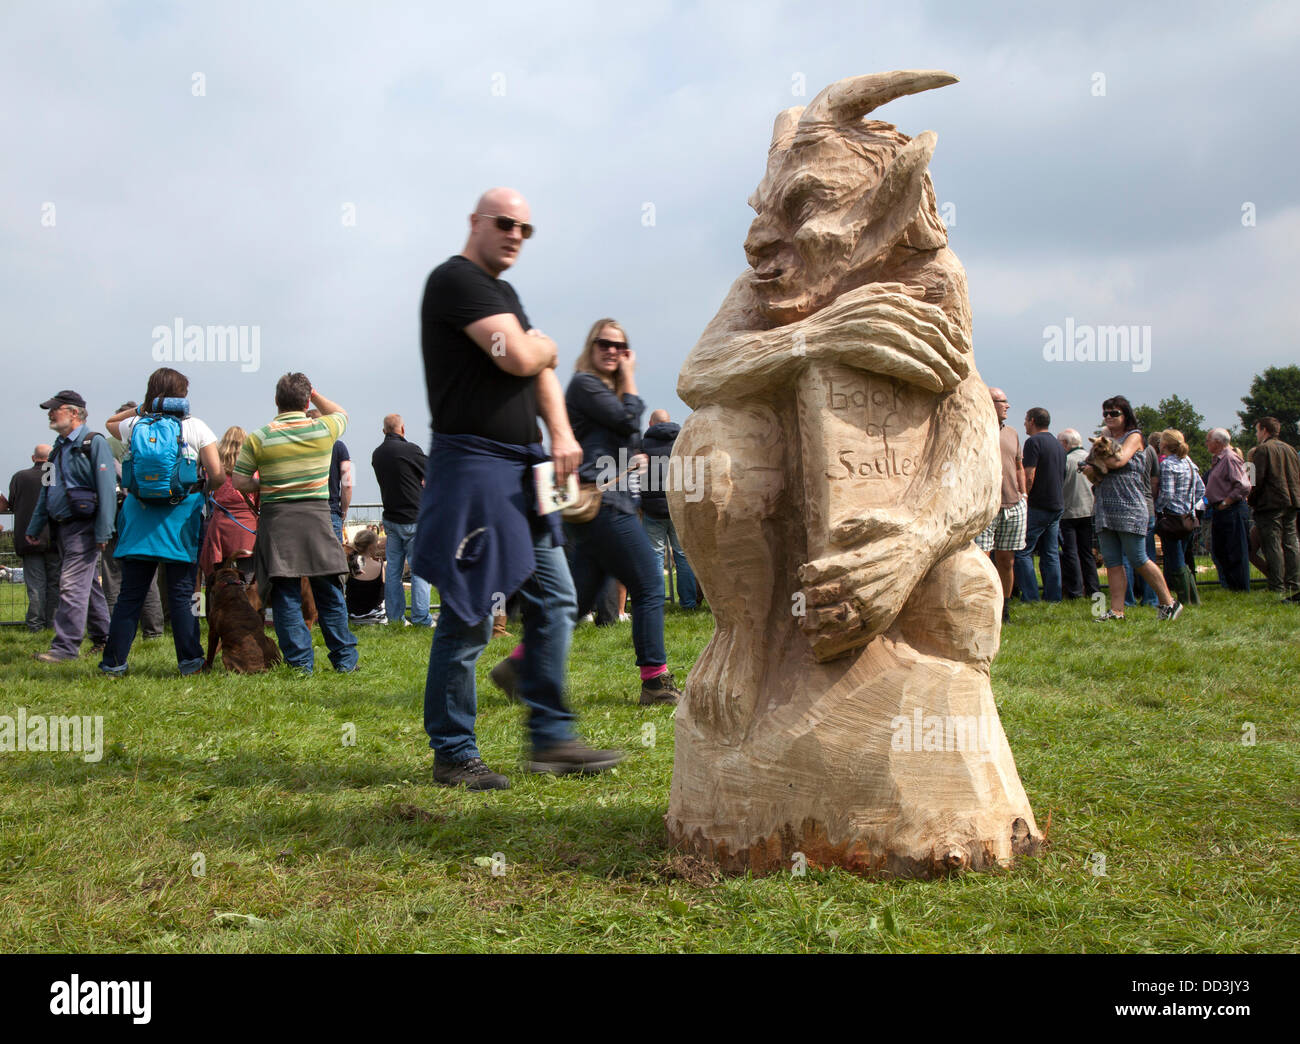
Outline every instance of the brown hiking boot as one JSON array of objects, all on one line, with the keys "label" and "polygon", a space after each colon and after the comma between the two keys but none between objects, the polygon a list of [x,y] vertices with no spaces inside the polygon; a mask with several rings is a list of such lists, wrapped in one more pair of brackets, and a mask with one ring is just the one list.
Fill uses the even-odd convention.
[{"label": "brown hiking boot", "polygon": [[510,788],[510,783],[508,778],[489,769],[480,757],[472,757],[459,762],[444,762],[435,756],[433,777],[435,783],[446,786],[462,786],[471,791],[479,791]]},{"label": "brown hiking boot", "polygon": [[675,705],[679,702],[683,695],[676,685],[670,671],[643,682],[639,702],[641,706],[648,706],[658,704],[670,704]]}]

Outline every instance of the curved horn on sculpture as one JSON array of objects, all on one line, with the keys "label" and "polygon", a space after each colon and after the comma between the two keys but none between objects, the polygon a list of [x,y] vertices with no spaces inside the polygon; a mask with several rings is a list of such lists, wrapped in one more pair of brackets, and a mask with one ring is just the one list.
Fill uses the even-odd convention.
[{"label": "curved horn on sculpture", "polygon": [[942,70],[902,70],[847,78],[830,85],[821,91],[805,109],[801,118],[800,123],[830,122],[843,123],[859,119],[879,107],[897,98],[948,85],[958,82],[958,78]]}]

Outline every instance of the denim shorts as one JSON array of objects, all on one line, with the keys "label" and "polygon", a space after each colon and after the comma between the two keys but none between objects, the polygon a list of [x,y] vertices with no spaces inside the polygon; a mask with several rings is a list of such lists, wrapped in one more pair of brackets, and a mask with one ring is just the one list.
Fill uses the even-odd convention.
[{"label": "denim shorts", "polygon": [[1138,569],[1149,560],[1145,549],[1146,535],[1104,529],[1100,529],[1097,534],[1098,543],[1102,554],[1104,563],[1107,568],[1116,568],[1123,565],[1123,557],[1127,557],[1129,563],[1134,569]]}]

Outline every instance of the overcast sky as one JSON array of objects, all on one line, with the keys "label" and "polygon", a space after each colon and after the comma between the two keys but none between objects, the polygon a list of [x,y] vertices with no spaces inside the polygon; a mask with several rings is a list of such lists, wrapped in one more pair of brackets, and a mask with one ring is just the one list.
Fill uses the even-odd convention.
[{"label": "overcast sky", "polygon": [[[1014,422],[1032,405],[1048,407],[1055,428],[1094,429],[1102,397],[1125,393],[1136,405],[1176,393],[1190,399],[1212,424],[1232,425],[1253,373],[1298,361],[1300,4],[1059,4],[645,3],[625,9],[603,3],[74,3],[7,0],[0,9],[0,307],[7,407],[0,419],[0,470],[5,480],[49,434],[39,401],[68,386],[87,397],[96,427],[124,399],[139,399],[155,362],[156,326],[256,326],[261,356],[247,373],[239,362],[184,362],[194,411],[216,431],[268,422],[276,377],[298,369],[349,410],[358,502],[379,499],[369,460],[384,413],[402,412],[411,438],[427,446],[429,420],[419,347],[418,306],[427,272],[463,246],[471,205],[486,186],[509,184],[529,198],[537,231],[508,275],[534,324],[559,342],[564,384],[590,322],[607,314],[623,322],[640,359],[639,384],[649,407],[685,414],[673,388],[683,359],[745,265],[742,246],[775,115],[842,77],[888,69],[945,68],[961,83],[894,102],[874,114],[910,134],[937,132],[932,177],[969,279],[979,372],[1008,393]],[[1075,326],[1149,326],[1150,364],[1046,361],[1045,329]]]}]

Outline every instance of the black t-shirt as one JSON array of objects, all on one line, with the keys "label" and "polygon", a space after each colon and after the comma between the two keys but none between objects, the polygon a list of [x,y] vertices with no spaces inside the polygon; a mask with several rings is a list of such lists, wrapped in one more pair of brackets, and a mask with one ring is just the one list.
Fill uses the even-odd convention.
[{"label": "black t-shirt", "polygon": [[14,518],[14,538],[15,552],[21,555],[46,551],[49,547],[49,534],[48,527],[42,529],[38,543],[34,545],[27,542],[25,538],[26,531],[40,496],[43,470],[39,464],[13,474],[10,482],[8,499]]},{"label": "black t-shirt", "polygon": [[344,443],[340,440],[336,440],[333,446],[328,481],[329,505],[331,513],[336,515],[342,513],[341,496],[341,463],[351,460],[350,453]]},{"label": "black t-shirt", "polygon": [[385,441],[372,453],[372,467],[380,486],[384,517],[398,524],[410,524],[417,521],[423,490],[422,485],[426,464],[426,457],[419,447],[395,433],[385,434]]},{"label": "black t-shirt", "polygon": [[1023,466],[1027,469],[1036,468],[1033,483],[1027,498],[1028,506],[1047,511],[1061,511],[1064,507],[1063,489],[1065,468],[1065,453],[1057,438],[1049,432],[1040,432],[1026,439],[1023,452]]},{"label": "black t-shirt", "polygon": [[514,289],[506,281],[497,279],[465,257],[457,254],[433,270],[427,281],[421,309],[421,338],[428,395],[433,431],[444,434],[470,434],[508,443],[524,445],[541,440],[537,420],[536,377],[517,377],[499,368],[490,356],[465,333],[465,327],[478,320],[507,312],[515,315],[526,332],[531,326]]}]

